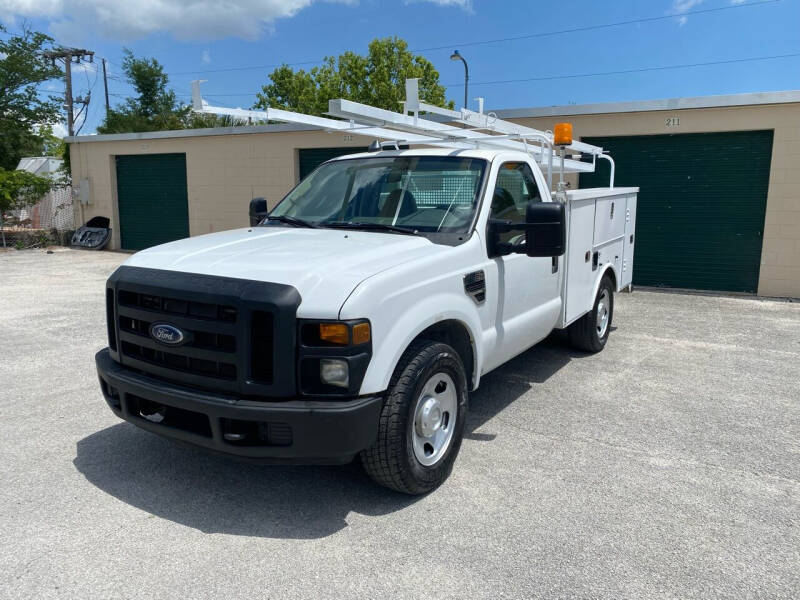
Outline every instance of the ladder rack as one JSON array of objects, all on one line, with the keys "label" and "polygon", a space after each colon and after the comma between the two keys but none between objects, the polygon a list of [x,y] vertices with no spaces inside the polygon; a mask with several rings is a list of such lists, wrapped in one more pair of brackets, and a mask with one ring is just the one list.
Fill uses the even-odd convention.
[{"label": "ladder rack", "polygon": [[[613,187],[614,162],[600,147],[574,141],[566,147],[555,147],[552,132],[542,131],[499,119],[492,113],[483,113],[483,99],[479,99],[481,111],[477,112],[462,108],[459,112],[423,103],[419,100],[418,79],[407,79],[406,84],[406,97],[403,114],[343,99],[330,100],[328,114],[336,119],[315,116],[279,109],[254,110],[211,106],[203,100],[200,90],[200,80],[192,81],[192,108],[195,112],[230,116],[257,121],[274,121],[307,125],[329,131],[336,131],[386,140],[394,144],[414,144],[459,149],[485,148],[514,150],[527,153],[544,168],[551,190],[554,169],[558,169],[561,180],[566,172],[594,172],[597,157],[609,160],[612,166],[611,187]],[[565,157],[566,152],[592,156],[592,163]],[[420,113],[444,117],[459,126],[424,118]]]}]

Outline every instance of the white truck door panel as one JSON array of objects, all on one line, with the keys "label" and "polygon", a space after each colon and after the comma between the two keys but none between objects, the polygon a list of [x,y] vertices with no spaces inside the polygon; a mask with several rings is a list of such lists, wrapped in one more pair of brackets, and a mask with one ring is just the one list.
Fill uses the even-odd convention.
[{"label": "white truck door panel", "polygon": [[494,325],[497,331],[495,346],[497,350],[493,357],[500,364],[523,351],[549,334],[558,318],[561,308],[558,273],[552,273],[552,260],[548,258],[531,258],[524,254],[514,254],[494,259],[497,266],[498,320]]},{"label": "white truck door panel", "polygon": [[[490,320],[484,336],[489,348],[482,371],[486,372],[522,352],[547,336],[558,321],[562,308],[559,272],[553,272],[553,260],[549,257],[529,257],[523,253],[515,253],[490,258],[487,273],[487,294],[496,294],[497,302],[494,314],[487,316]],[[496,162],[488,188],[488,205],[492,207],[491,215],[495,218],[524,223],[525,207],[529,201],[550,201],[549,191],[537,165],[531,161],[512,160]],[[495,204],[495,196],[500,188],[509,192],[508,197],[502,197]],[[523,235],[522,231],[514,231],[512,236]],[[494,289],[491,282],[496,282]]]}]

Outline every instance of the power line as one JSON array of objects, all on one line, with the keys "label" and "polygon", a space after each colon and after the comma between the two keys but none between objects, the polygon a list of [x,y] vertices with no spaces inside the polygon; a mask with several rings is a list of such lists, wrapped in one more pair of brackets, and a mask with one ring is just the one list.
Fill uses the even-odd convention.
[{"label": "power line", "polygon": [[[538,81],[543,81],[563,79],[572,79],[647,72],[688,68],[761,61],[786,58],[800,57],[800,52],[786,54],[732,59],[694,63],[635,68],[622,70],[575,74],[541,76],[502,80],[470,82],[471,85],[488,85]],[[254,96],[262,90],[256,92],[226,93],[219,94],[203,93],[203,97],[231,97]],[[445,87],[463,86],[463,82],[451,84],[444,84]],[[188,97],[190,94],[177,94],[182,97]]]},{"label": "power line", "polygon": [[[470,82],[471,85],[487,85],[524,82],[580,78],[647,72],[718,65],[760,61],[796,57],[800,57],[800,53],[787,54],[716,61],[686,64],[657,66],[623,70],[579,74],[557,75],[492,81],[476,82]],[[444,86],[446,87],[462,86],[463,82],[456,84],[450,84]]]},{"label": "power line", "polygon": [[665,15],[634,19],[604,24],[578,27],[567,29],[485,40],[458,43],[420,49],[414,51],[419,52],[450,49],[457,47],[464,47],[504,42],[582,32],[627,25],[659,21],[729,10],[777,3],[783,0],[760,0],[755,2],[736,4],[726,6],[674,13]]},{"label": "power line", "polygon": [[[423,52],[472,46],[553,36],[616,27],[634,24],[652,22],[696,15],[714,13],[742,8],[776,4],[784,0],[760,0],[753,2],[689,11],[595,25],[506,37],[468,42],[452,43],[446,45],[415,49],[410,52]],[[293,66],[301,66],[321,63],[325,59],[286,63],[279,63],[201,70],[174,72],[167,73],[171,75],[184,75],[267,69],[284,65]]]},{"label": "power line", "polygon": [[44,57],[50,59],[54,66],[57,60],[64,62],[65,72],[65,105],[67,112],[67,128],[69,136],[74,136],[74,127],[75,115],[73,111],[73,102],[76,102],[88,105],[90,93],[87,94],[87,98],[73,98],[72,81],[72,74],[71,67],[74,59],[75,64],[80,64],[83,59],[88,58],[92,63],[94,55],[94,52],[83,49],[73,48],[61,48],[56,50],[49,50],[43,53]]}]

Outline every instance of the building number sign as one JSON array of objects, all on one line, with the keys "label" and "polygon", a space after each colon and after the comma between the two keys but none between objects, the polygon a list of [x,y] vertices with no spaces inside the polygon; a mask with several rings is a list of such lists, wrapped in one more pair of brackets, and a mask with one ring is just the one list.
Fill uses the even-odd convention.
[{"label": "building number sign", "polygon": [[669,117],[665,119],[665,125],[667,128],[676,127],[680,126],[680,118],[678,117]]}]

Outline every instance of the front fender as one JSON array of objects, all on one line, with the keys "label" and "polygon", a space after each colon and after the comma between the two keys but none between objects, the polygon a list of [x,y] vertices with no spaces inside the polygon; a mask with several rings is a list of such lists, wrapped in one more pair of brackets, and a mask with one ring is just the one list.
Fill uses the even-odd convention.
[{"label": "front fender", "polygon": [[[387,389],[392,375],[404,351],[424,330],[437,323],[447,320],[459,321],[469,332],[473,353],[473,386],[477,385],[483,357],[479,342],[481,329],[480,321],[474,302],[463,294],[442,292],[428,296],[421,300],[405,303],[398,296],[394,299],[388,298],[382,304],[381,314],[372,317],[373,355],[361,386],[360,395],[378,393]],[[406,309],[398,312],[397,308],[404,303]]]}]

